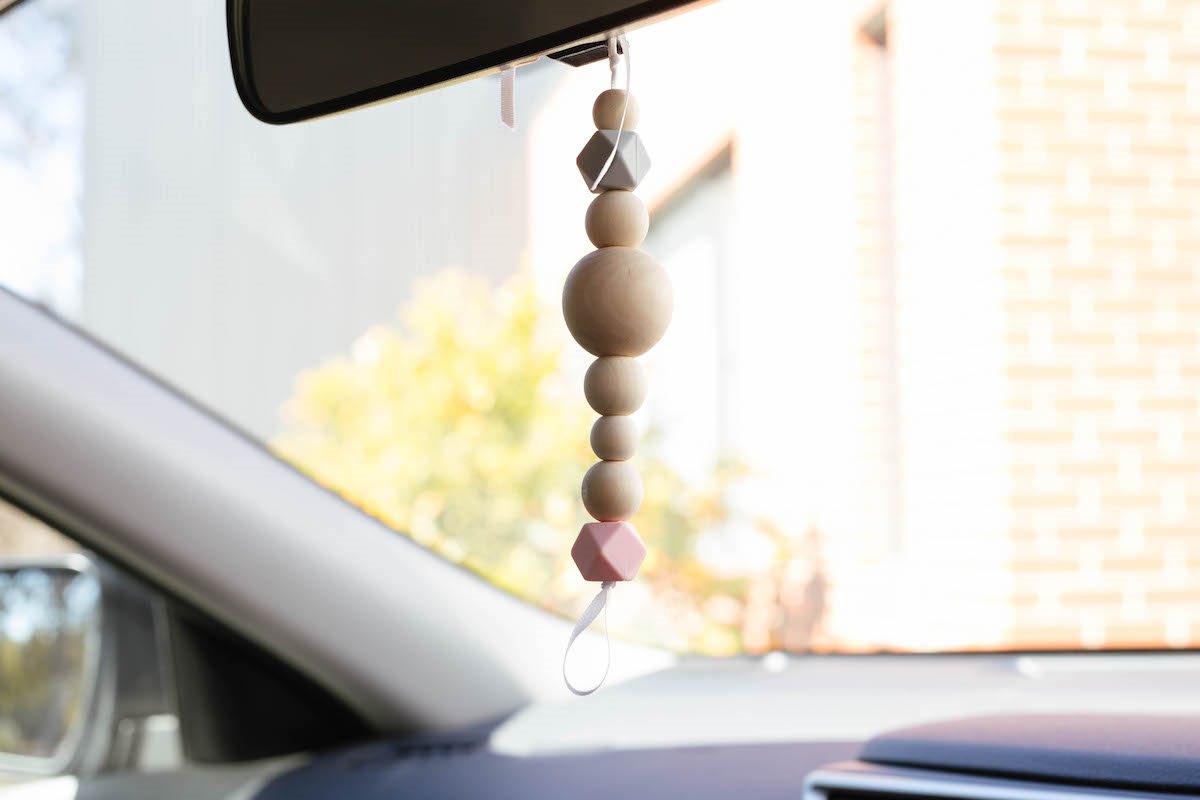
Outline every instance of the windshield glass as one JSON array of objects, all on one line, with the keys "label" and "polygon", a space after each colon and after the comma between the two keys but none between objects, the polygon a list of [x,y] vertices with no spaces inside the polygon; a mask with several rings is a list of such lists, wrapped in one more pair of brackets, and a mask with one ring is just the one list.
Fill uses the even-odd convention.
[{"label": "windshield glass", "polygon": [[[646,499],[634,522],[651,549],[638,581],[619,588],[610,623],[620,634],[700,653],[1194,646],[1200,621],[1200,392],[1200,67],[1196,47],[1200,2],[808,3],[785,0],[725,0],[632,34],[632,85],[653,167],[639,191],[653,214],[646,249],[668,269],[676,289],[676,315],[666,337],[646,358],[652,393],[638,416]],[[413,539],[538,605],[575,615],[592,595],[568,556],[584,514],[578,495],[592,417],[580,387],[589,359],[570,339],[558,309],[562,280],[590,248],[581,223],[590,197],[573,161],[592,132],[591,101],[610,79],[604,62],[578,69],[548,61],[518,70],[516,130],[500,124],[498,78],[483,78],[361,111],[284,128],[259,124],[241,107],[230,77],[222,2],[27,0],[0,18],[0,283],[72,320],[259,439],[307,474]]]}]

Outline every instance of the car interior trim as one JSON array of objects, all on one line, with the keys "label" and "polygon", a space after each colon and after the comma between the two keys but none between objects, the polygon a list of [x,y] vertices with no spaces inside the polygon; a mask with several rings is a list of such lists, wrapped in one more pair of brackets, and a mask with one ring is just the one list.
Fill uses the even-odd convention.
[{"label": "car interior trim", "polygon": [[[310,677],[380,730],[409,731],[448,728],[507,713],[535,698],[557,694],[557,659],[570,624],[489,584],[391,530],[330,491],[314,491],[312,481],[247,436],[54,317],[8,293],[0,292],[0,414],[7,424],[0,440],[0,470],[9,486],[47,517],[62,514],[89,522],[79,535],[100,552],[216,619]],[[629,675],[671,663],[670,656],[650,648],[622,644],[627,652],[620,660]],[[370,618],[391,636],[362,638],[345,621]],[[479,611],[486,608],[491,625],[477,626]],[[455,634],[466,626],[480,632],[469,639]]]}]

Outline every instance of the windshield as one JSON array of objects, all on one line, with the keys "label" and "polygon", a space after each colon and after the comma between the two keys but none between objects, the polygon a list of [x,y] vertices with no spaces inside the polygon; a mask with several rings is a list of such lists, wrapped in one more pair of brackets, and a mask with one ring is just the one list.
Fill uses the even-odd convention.
[{"label": "windshield", "polygon": [[[1178,647],[1195,645],[1200,621],[1200,393],[1200,79],[1195,36],[1200,4],[1117,0],[1106,3],[796,3],[791,0],[726,0],[632,34],[632,85],[653,166],[640,191],[653,215],[646,249],[668,269],[676,289],[676,317],[646,361],[653,389],[639,418],[646,499],[634,521],[651,550],[639,579],[618,589],[610,616],[614,631],[681,650],[722,655],[743,652]],[[404,534],[535,604],[576,615],[595,590],[580,579],[568,551],[585,516],[578,495],[592,417],[580,387],[589,359],[569,338],[558,305],[564,275],[590,247],[581,224],[590,196],[573,162],[591,132],[590,104],[609,79],[604,63],[576,69],[551,61],[519,69],[515,131],[500,124],[498,78],[483,78],[357,112],[285,128],[260,125],[241,107],[230,77],[222,2],[28,0],[0,18],[0,283],[75,322],[262,441],[300,469]]]}]

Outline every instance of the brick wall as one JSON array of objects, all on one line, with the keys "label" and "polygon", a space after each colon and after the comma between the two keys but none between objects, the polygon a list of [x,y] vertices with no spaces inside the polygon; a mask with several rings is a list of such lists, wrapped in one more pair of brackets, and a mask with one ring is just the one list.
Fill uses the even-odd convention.
[{"label": "brick wall", "polygon": [[1024,647],[1194,646],[1200,636],[1200,436],[1200,272],[1200,3],[1162,0],[1000,1],[994,8],[994,47],[1001,186],[1000,241],[1003,275],[1012,526],[1013,619],[1010,639]]},{"label": "brick wall", "polygon": [[989,4],[892,0],[887,5],[887,46],[860,32],[853,59],[853,205],[862,392],[862,517],[854,559],[832,565],[832,631],[839,646],[1064,648],[1194,646],[1200,642],[1200,206],[1200,0],[997,0]]}]

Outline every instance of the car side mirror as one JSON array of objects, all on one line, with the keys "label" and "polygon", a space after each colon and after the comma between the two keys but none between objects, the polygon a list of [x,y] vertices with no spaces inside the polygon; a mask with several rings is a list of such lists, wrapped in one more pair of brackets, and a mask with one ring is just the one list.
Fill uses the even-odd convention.
[{"label": "car side mirror", "polygon": [[0,561],[0,769],[29,773],[54,774],[65,770],[76,760],[101,673],[101,582],[90,560],[75,554],[32,561]]},{"label": "car side mirror", "polygon": [[163,595],[104,561],[81,552],[28,559],[0,559],[0,786],[12,776],[19,779],[67,774],[84,775],[104,771],[176,769],[182,762],[182,741],[171,687],[167,601]]}]

